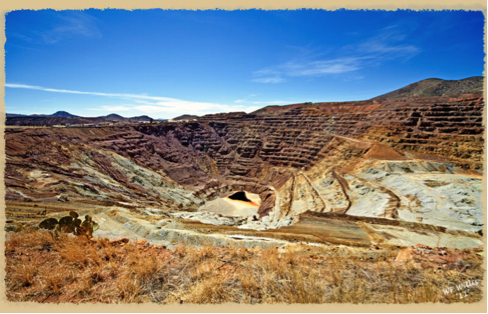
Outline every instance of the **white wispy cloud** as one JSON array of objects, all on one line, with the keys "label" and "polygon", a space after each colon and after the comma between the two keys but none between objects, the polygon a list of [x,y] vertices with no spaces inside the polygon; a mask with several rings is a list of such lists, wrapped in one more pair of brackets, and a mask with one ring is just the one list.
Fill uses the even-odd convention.
[{"label": "white wispy cloud", "polygon": [[239,111],[251,112],[260,108],[257,106],[231,105],[206,102],[197,102],[172,98],[156,96],[151,96],[144,94],[111,93],[93,92],[89,92],[72,90],[48,88],[44,87],[21,84],[6,83],[5,86],[11,88],[18,88],[51,92],[84,95],[88,95],[123,99],[132,101],[132,103],[120,105],[110,106],[103,105],[95,108],[87,108],[90,110],[111,112],[128,111],[137,111],[146,114],[165,114],[169,117],[189,113],[199,115],[211,113]]},{"label": "white wispy cloud", "polygon": [[287,81],[280,76],[274,76],[272,77],[266,77],[256,78],[252,80],[253,82],[262,83],[279,83]]},{"label": "white wispy cloud", "polygon": [[51,44],[56,43],[67,38],[70,38],[74,36],[78,36],[90,38],[101,38],[102,35],[96,24],[96,18],[82,11],[68,11],[56,15],[58,18],[58,23],[53,28],[41,31],[37,31],[37,33],[45,43]]},{"label": "white wispy cloud", "polygon": [[[99,20],[85,11],[78,11],[71,10],[67,11],[62,11],[50,12],[49,15],[51,23],[44,25],[39,24],[34,28],[30,30],[26,30],[6,33],[8,39],[14,38],[32,44],[55,44],[64,40],[83,37],[86,38],[101,38],[102,34],[98,26]],[[8,41],[7,43],[10,45],[18,46]],[[35,49],[29,46],[28,46],[22,48]]]},{"label": "white wispy cloud", "polygon": [[253,72],[254,77],[256,78],[251,81],[255,82],[262,83],[280,83],[285,81],[282,76],[284,74],[280,71],[279,67],[267,67],[269,68],[265,68],[258,71]]},{"label": "white wispy cloud", "polygon": [[420,49],[413,45],[402,43],[407,37],[404,33],[400,32],[396,26],[390,26],[383,29],[379,34],[360,43],[355,47],[346,47],[350,49],[355,50],[356,54],[361,55],[365,58],[373,61],[382,62],[390,60],[407,60],[413,57],[419,53]]},{"label": "white wispy cloud", "polygon": [[115,97],[130,98],[139,99],[156,100],[167,101],[176,100],[172,98],[153,96],[149,96],[145,94],[137,94],[115,93],[89,92],[62,89],[58,89],[43,87],[23,84],[7,83],[4,86],[12,88],[20,88],[45,91],[63,93],[77,94],[88,95],[100,96]]},{"label": "white wispy cloud", "polygon": [[396,26],[391,26],[381,30],[378,34],[354,45],[347,45],[342,47],[335,52],[340,57],[325,59],[319,55],[314,57],[312,53],[307,54],[300,52],[296,60],[292,60],[285,63],[264,68],[254,72],[252,81],[259,83],[281,83],[287,81],[286,77],[315,77],[333,74],[342,74],[357,71],[365,67],[376,66],[391,60],[397,60],[404,61],[413,57],[419,53],[420,49],[413,45],[403,43],[407,35],[401,33]]}]

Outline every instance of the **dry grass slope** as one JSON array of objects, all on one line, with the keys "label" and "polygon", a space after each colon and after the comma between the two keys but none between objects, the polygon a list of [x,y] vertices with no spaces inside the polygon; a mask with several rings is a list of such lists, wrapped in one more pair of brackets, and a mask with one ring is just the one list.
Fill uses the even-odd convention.
[{"label": "dry grass slope", "polygon": [[404,262],[394,261],[399,249],[357,249],[342,247],[319,248],[306,246],[284,249],[267,249],[205,248],[198,250],[182,246],[173,251],[161,247],[132,244],[114,244],[106,240],[90,240],[62,235],[60,239],[55,239],[49,232],[23,231],[18,233],[8,233],[6,244],[6,288],[8,301],[27,301],[55,303],[71,302],[76,303],[96,302],[107,303],[141,303],[145,302],[210,304],[231,302],[252,304],[263,303],[355,303],[476,302],[482,299],[482,289],[480,285],[470,288],[468,296],[461,299],[456,293],[444,294],[443,289],[464,283],[469,280],[482,281],[483,273],[482,264],[483,258],[470,250],[464,250],[465,259],[446,268],[432,263],[415,260]]}]

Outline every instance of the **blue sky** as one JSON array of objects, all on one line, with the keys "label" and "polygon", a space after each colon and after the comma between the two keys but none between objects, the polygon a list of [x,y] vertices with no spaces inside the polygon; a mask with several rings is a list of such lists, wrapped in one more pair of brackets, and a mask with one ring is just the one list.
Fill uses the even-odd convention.
[{"label": "blue sky", "polygon": [[171,118],[183,114],[202,114],[235,111],[252,111],[268,105],[282,105],[301,102],[346,101],[368,99],[426,78],[458,79],[483,75],[484,65],[483,37],[484,17],[480,11],[351,11],[296,10],[274,11],[252,10],[235,11],[99,10],[82,11],[26,10],[9,12],[6,16],[6,108],[9,113],[31,114],[35,113],[50,114],[61,109],[81,116],[100,116],[115,112],[124,116],[148,115],[154,118]]}]

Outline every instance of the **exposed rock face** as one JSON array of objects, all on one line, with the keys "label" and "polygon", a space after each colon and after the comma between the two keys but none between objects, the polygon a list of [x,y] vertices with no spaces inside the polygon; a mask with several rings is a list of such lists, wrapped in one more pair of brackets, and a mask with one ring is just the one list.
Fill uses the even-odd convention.
[{"label": "exposed rock face", "polygon": [[97,128],[44,128],[6,131],[7,166],[5,173],[7,201],[48,201],[59,200],[104,202],[116,202],[130,208],[154,206],[173,211],[196,212],[207,202],[242,191],[259,195],[258,220],[248,219],[239,226],[261,230],[293,224],[303,212],[331,213],[417,222],[476,232],[482,228],[481,187],[483,140],[482,116],[484,103],[481,94],[468,94],[455,97],[448,96],[336,103],[321,103],[266,107],[251,114],[239,113],[208,115],[191,122],[140,124],[130,124]]}]

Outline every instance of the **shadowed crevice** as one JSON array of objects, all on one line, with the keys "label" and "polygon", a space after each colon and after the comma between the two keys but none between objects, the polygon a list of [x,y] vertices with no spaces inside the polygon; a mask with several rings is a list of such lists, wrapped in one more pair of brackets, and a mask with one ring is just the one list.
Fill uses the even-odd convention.
[{"label": "shadowed crevice", "polygon": [[238,200],[246,202],[252,202],[252,201],[248,199],[245,193],[246,192],[240,191],[229,196],[229,199],[236,200]]}]

